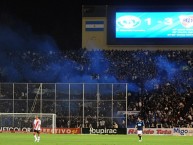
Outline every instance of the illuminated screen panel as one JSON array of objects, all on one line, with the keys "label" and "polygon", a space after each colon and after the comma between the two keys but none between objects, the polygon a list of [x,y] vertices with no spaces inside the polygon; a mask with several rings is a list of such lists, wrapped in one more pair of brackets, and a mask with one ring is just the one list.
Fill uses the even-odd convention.
[{"label": "illuminated screen panel", "polygon": [[116,28],[115,26],[116,32],[116,38],[180,38],[193,38],[193,12],[117,12],[116,15]]},{"label": "illuminated screen panel", "polygon": [[193,45],[193,7],[175,7],[171,8],[167,7],[158,7],[154,6],[150,7],[131,7],[123,6],[125,7],[117,6],[109,6],[107,12],[107,44],[110,45]]}]

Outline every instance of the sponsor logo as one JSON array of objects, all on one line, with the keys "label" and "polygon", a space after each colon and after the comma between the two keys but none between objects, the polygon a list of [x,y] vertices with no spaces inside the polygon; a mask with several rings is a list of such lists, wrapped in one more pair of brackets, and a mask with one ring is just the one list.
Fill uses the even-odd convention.
[{"label": "sponsor logo", "polygon": [[184,134],[188,133],[190,132],[186,129],[174,128],[174,133],[179,133],[181,135],[186,135]]},{"label": "sponsor logo", "polygon": [[164,130],[162,129],[158,129],[156,130],[157,134],[172,134],[172,130],[166,130],[168,129]]},{"label": "sponsor logo", "polygon": [[90,128],[90,130],[89,130],[91,134],[117,134],[117,129],[105,129],[107,128],[103,129],[98,129]]},{"label": "sponsor logo", "polygon": [[136,27],[140,26],[141,22],[140,18],[139,18],[135,16],[123,16],[121,17],[116,20],[116,24],[119,28],[126,29],[136,28]]},{"label": "sponsor logo", "polygon": [[53,133],[54,132],[56,134],[80,134],[80,128],[57,128],[53,130],[52,128],[42,128],[41,132],[42,131],[44,133]]},{"label": "sponsor logo", "polygon": [[182,15],[180,16],[179,17],[180,21],[183,27],[184,26],[185,28],[189,28],[193,26],[193,15]]},{"label": "sponsor logo", "polygon": [[[166,129],[145,129],[143,132],[143,134],[161,134],[159,135],[163,134],[167,134],[168,136],[168,134],[172,134],[172,130]],[[128,134],[137,134],[137,130],[135,129],[128,129]]]},{"label": "sponsor logo", "polygon": [[16,127],[0,127],[0,132],[5,132],[3,131],[7,132],[5,131],[12,132],[10,131],[19,132],[30,132],[31,128],[22,127],[24,128]]}]

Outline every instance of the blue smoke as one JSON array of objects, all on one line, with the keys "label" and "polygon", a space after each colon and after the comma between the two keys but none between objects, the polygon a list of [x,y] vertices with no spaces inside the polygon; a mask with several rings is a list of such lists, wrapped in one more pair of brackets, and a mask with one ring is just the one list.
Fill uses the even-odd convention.
[{"label": "blue smoke", "polygon": [[[58,53],[54,54],[54,58],[53,59],[49,53],[60,52],[53,38],[47,35],[37,35],[33,33],[31,27],[23,23],[16,19],[14,22],[15,25],[9,24],[0,24],[0,71],[0,75],[2,80],[8,82],[40,82],[45,83],[49,82],[74,83],[98,83],[117,82],[115,77],[105,72],[109,68],[109,64],[103,55],[102,51],[97,51],[93,53],[89,53],[88,59],[89,63],[86,67],[82,64],[70,58],[63,58],[62,54]],[[58,58],[57,60],[53,60],[56,58]],[[63,61],[58,61],[60,59]]]},{"label": "blue smoke", "polygon": [[176,74],[178,73],[179,69],[176,64],[171,62],[165,57],[158,57],[157,60],[156,64],[158,73],[158,75],[164,77],[169,81],[174,79]]},{"label": "blue smoke", "polygon": [[134,83],[128,83],[128,90],[131,92],[139,92],[140,87],[136,84]]},{"label": "blue smoke", "polygon": [[[185,77],[183,75],[183,71],[182,67],[185,66],[184,62],[182,61],[180,61],[180,63],[173,62],[170,60],[165,56],[156,56],[155,58],[156,76],[155,76],[151,79],[150,80],[146,80],[144,84],[145,89],[149,91],[154,90],[157,86],[168,83],[176,83],[176,80],[178,80],[178,84],[181,84],[185,82],[186,82]],[[176,85],[178,91],[180,92],[184,92],[184,89],[180,87],[179,89],[179,85],[177,87]]]},{"label": "blue smoke", "polygon": [[156,89],[156,86],[162,84],[161,81],[162,80],[158,77],[159,78],[154,78],[150,80],[147,80],[144,85],[145,89],[149,91]]},{"label": "blue smoke", "polygon": [[[46,35],[41,35],[43,36],[33,34],[31,30],[28,26],[22,25],[16,25],[13,27],[4,24],[0,24],[0,69],[1,67],[0,72],[2,79],[3,80],[7,82],[19,82],[23,80],[26,81],[40,82],[44,82],[53,81],[57,72],[58,71],[54,68],[58,68],[58,65],[51,64],[49,61],[47,62],[51,67],[46,71],[40,71],[35,68],[32,67],[33,61],[33,56],[38,55],[36,54],[43,55],[49,52],[58,50],[57,46],[55,42],[51,37]],[[22,58],[25,57],[27,58]]]},{"label": "blue smoke", "polygon": [[165,57],[164,57],[159,56],[155,58],[155,64],[156,70],[157,72],[155,77],[150,80],[146,80],[146,82],[144,84],[145,89],[149,91],[153,90],[158,86],[165,83],[173,81],[175,78],[180,69],[175,63],[171,62]]},{"label": "blue smoke", "polygon": [[[85,58],[87,58],[88,62],[87,64],[81,64],[81,62],[73,60],[69,57],[64,57],[59,53],[55,53],[53,59],[51,54],[55,52],[59,52],[60,50],[55,42],[53,38],[47,35],[37,35],[33,33],[31,28],[27,25],[20,22],[18,24],[13,26],[11,25],[0,24],[0,75],[2,80],[8,82],[33,82],[50,83],[48,82],[57,83],[123,83],[128,83],[128,90],[132,92],[138,92],[142,88],[149,90],[153,90],[155,87],[155,85],[159,85],[168,82],[172,82],[176,77],[182,82],[184,81],[183,74],[181,71],[182,64],[178,64],[171,61],[165,57],[155,56],[156,75],[150,79],[143,82],[144,87],[134,80],[131,80],[128,82],[127,78],[121,81],[116,79],[116,74],[112,74],[108,71],[111,67],[103,51],[93,51],[89,52]],[[133,55],[135,55],[136,62],[143,61],[145,63],[149,63],[147,53],[142,52],[139,51]],[[34,60],[34,56],[38,58],[38,60]],[[81,56],[83,54],[76,54]],[[63,61],[58,61],[61,59]]]},{"label": "blue smoke", "polygon": [[94,51],[92,54],[91,52],[89,56],[90,64],[90,71],[100,75],[105,73],[106,69],[108,68],[109,64],[105,57],[103,55],[102,51]]}]

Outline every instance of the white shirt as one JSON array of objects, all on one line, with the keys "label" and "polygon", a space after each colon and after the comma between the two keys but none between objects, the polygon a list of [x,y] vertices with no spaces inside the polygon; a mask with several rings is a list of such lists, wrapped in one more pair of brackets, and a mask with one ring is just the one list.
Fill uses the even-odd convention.
[{"label": "white shirt", "polygon": [[40,128],[41,124],[41,120],[39,119],[35,119],[33,125],[34,123],[34,130],[41,130],[41,126]]}]

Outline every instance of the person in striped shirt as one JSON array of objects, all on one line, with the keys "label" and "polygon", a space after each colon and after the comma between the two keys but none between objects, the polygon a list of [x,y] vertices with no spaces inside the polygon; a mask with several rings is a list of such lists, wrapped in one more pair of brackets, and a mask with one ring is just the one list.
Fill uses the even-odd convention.
[{"label": "person in striped shirt", "polygon": [[40,141],[40,137],[41,125],[41,121],[38,117],[38,115],[36,115],[33,123],[33,133],[35,140],[35,142],[39,142]]}]

